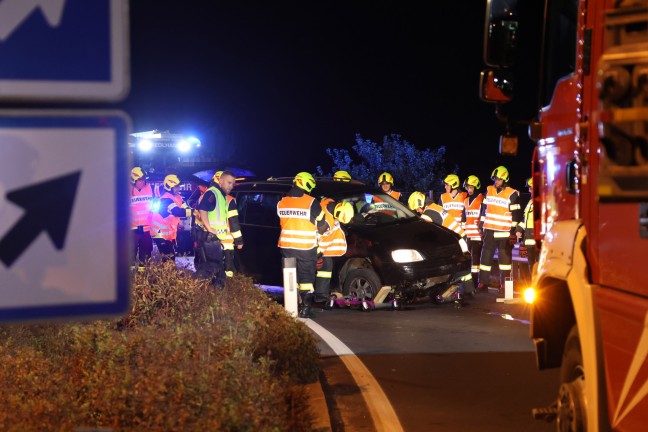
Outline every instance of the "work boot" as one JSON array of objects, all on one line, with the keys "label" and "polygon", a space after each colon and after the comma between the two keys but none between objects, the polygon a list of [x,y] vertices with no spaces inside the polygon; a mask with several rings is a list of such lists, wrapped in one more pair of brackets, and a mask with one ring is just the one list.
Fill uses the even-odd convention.
[{"label": "work boot", "polygon": [[486,293],[488,292],[488,287],[487,285],[483,283],[479,283],[476,289],[477,292]]},{"label": "work boot", "polygon": [[314,314],[312,311],[313,292],[300,292],[301,303],[300,303],[298,316],[301,318],[314,318]]}]

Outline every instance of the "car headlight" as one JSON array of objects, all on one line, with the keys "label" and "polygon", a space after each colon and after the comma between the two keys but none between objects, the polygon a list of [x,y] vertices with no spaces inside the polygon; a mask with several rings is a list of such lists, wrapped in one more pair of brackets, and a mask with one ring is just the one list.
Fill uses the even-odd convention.
[{"label": "car headlight", "polygon": [[465,239],[461,238],[460,240],[459,238],[459,244],[461,249],[463,253],[467,253],[469,252],[467,243]]},{"label": "car headlight", "polygon": [[412,249],[401,249],[392,251],[391,255],[393,260],[398,263],[403,263],[423,261],[424,259],[422,255],[416,250]]}]

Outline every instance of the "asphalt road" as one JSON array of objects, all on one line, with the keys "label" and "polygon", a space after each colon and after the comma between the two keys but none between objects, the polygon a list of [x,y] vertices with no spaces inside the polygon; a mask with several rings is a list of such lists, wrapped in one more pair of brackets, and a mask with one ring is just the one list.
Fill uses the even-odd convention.
[{"label": "asphalt road", "polygon": [[558,370],[537,371],[528,325],[529,311],[525,305],[497,303],[495,291],[485,294],[480,294],[465,307],[455,308],[453,304],[415,304],[402,311],[380,310],[369,312],[346,309],[316,312],[312,328],[322,327],[335,336],[343,348],[341,357],[322,339],[319,346],[322,356],[323,373],[321,379],[326,396],[333,430],[373,431],[380,430],[427,431],[554,431],[555,425],[532,419],[531,408],[547,406],[554,399],[558,384]]}]

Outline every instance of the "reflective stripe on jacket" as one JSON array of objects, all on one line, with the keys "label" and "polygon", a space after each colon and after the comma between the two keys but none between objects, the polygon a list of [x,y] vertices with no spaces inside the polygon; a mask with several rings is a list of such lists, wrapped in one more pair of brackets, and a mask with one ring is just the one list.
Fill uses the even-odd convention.
[{"label": "reflective stripe on jacket", "polygon": [[142,225],[145,232],[150,231],[151,221],[152,221],[151,204],[153,197],[153,191],[150,184],[146,184],[140,191],[136,187],[132,187],[131,194],[131,206],[132,226],[134,229]]},{"label": "reflective stripe on jacket", "polygon": [[286,196],[279,201],[277,205],[277,212],[280,219],[281,231],[278,243],[279,247],[283,248],[305,250],[309,250],[317,246],[317,227],[311,220],[311,207],[315,199],[307,194],[298,197]]},{"label": "reflective stripe on jacket", "polygon": [[227,202],[227,206],[228,210],[227,215],[227,229],[225,237],[222,240],[223,248],[226,250],[234,250],[235,239],[240,239],[242,235],[238,221],[238,214],[236,200],[232,195],[226,195]]},{"label": "reflective stripe on jacket", "polygon": [[481,240],[481,235],[478,226],[480,215],[481,206],[484,198],[483,194],[480,193],[470,202],[471,197],[469,195],[464,201],[466,218],[465,225],[465,230],[467,237],[473,240]]},{"label": "reflective stripe on jacket", "polygon": [[483,229],[489,229],[495,231],[510,232],[513,225],[512,214],[510,206],[511,204],[511,196],[517,191],[509,187],[504,187],[498,194],[496,186],[488,186],[487,193],[483,203],[486,207],[485,211]]},{"label": "reflective stripe on jacket", "polygon": [[318,249],[321,249],[323,256],[330,257],[343,256],[347,249],[347,244],[345,235],[338,220],[333,216],[328,209],[328,205],[335,201],[329,198],[324,198],[320,204],[325,216],[324,216],[329,228],[328,228],[326,232],[318,236]]}]

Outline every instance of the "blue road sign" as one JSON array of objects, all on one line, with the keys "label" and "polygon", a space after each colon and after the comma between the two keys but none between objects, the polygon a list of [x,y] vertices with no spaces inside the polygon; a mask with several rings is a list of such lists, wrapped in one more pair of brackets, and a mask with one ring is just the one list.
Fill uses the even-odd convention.
[{"label": "blue road sign", "polygon": [[0,100],[61,101],[117,101],[126,96],[129,87],[128,66],[128,9],[127,0],[1,0],[0,5],[0,95]]},{"label": "blue road sign", "polygon": [[130,121],[125,114],[115,111],[82,111],[63,114],[55,111],[0,111],[0,243],[0,321],[22,321],[55,318],[99,318],[127,313],[130,295],[130,272],[129,165],[127,139]]}]

